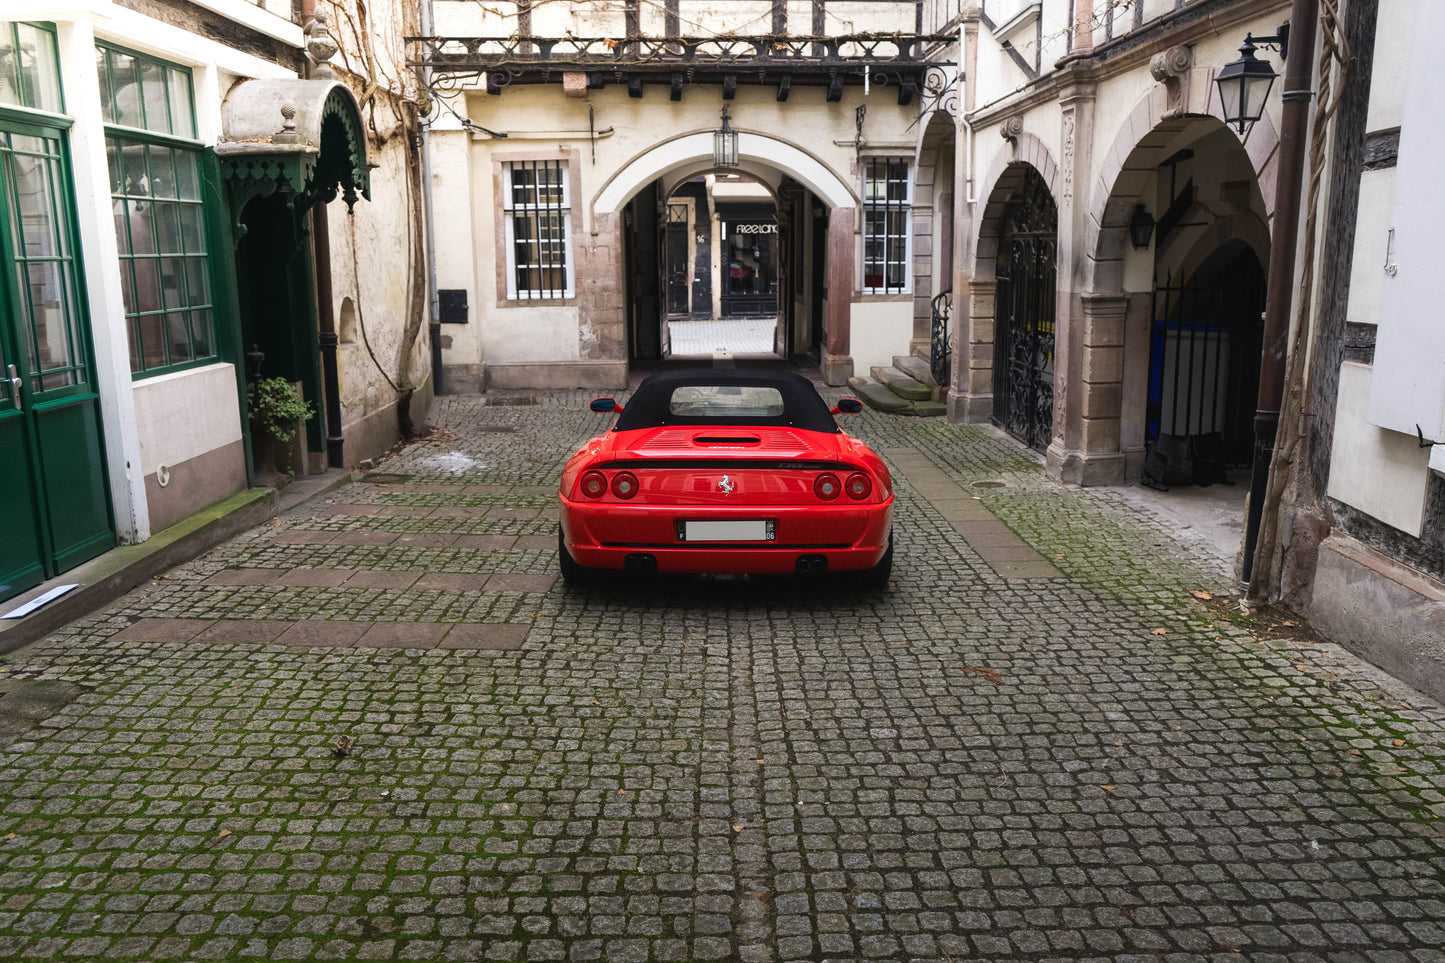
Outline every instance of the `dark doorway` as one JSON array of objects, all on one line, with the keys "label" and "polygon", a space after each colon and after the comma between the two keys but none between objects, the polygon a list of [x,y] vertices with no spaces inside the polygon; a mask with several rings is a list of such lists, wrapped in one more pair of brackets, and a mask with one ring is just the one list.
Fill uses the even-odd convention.
[{"label": "dark doorway", "polygon": [[994,422],[1033,448],[1045,450],[1053,437],[1054,357],[1057,233],[1057,210],[1044,180],[1032,167],[1028,167],[1022,184],[1005,206],[998,256],[994,370]]},{"label": "dark doorway", "polygon": [[[1259,379],[1264,295],[1264,271],[1254,251],[1241,241],[1231,241],[1214,252],[1182,283],[1166,274],[1155,286],[1146,417],[1147,476],[1174,484],[1220,480],[1228,467],[1249,464],[1253,450],[1253,417]],[[1167,467],[1173,473],[1167,480],[1159,471]]]},{"label": "dark doorway", "polygon": [[241,220],[247,229],[237,246],[236,264],[242,337],[247,352],[255,345],[264,355],[261,377],[276,377],[301,384],[303,397],[317,410],[317,416],[306,420],[306,449],[313,452],[325,450],[317,329],[313,309],[311,252],[307,234],[302,229],[295,210],[280,193],[252,199],[245,207]]}]

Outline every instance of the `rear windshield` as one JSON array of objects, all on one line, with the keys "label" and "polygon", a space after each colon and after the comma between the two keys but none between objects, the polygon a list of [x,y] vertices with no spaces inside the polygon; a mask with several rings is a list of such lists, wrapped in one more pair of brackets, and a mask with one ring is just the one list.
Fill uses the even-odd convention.
[{"label": "rear windshield", "polygon": [[795,373],[738,369],[657,373],[648,377],[638,386],[613,428],[618,431],[668,426],[695,425],[778,426],[833,433],[840,431],[828,407],[810,381]]},{"label": "rear windshield", "polygon": [[669,403],[669,411],[675,416],[687,418],[776,418],[784,413],[782,393],[774,387],[730,385],[689,385],[674,388]]}]

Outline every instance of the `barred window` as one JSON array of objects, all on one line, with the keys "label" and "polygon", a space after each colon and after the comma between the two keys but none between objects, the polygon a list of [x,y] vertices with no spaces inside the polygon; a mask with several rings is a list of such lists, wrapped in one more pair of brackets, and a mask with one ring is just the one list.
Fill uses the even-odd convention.
[{"label": "barred window", "polygon": [[567,163],[563,161],[518,161],[504,164],[503,207],[505,214],[506,246],[508,263],[507,298],[519,300],[570,298],[574,293],[571,265],[570,198]]},{"label": "barred window", "polygon": [[205,216],[199,176],[201,145],[194,140],[196,134],[189,71],[143,56],[98,43],[96,53],[106,127],[106,142],[132,372],[138,376],[166,369],[213,361],[217,357]]},{"label": "barred window", "polygon": [[863,294],[905,293],[910,290],[911,234],[911,199],[908,161],[871,157],[867,162],[864,190],[864,221]]}]

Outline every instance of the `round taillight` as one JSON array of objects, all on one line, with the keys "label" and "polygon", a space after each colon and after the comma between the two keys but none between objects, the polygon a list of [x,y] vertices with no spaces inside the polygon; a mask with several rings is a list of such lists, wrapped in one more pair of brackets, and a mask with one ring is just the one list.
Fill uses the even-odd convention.
[{"label": "round taillight", "polygon": [[837,476],[831,473],[822,473],[816,479],[814,485],[815,495],[824,500],[833,500],[838,496],[841,490],[841,486]]},{"label": "round taillight", "polygon": [[868,497],[872,490],[872,482],[868,475],[862,472],[854,472],[847,477],[845,484],[845,490],[850,497],[856,500],[861,500]]},{"label": "round taillight", "polygon": [[629,499],[636,495],[639,489],[638,478],[631,472],[623,471],[613,476],[611,487],[614,495],[622,499]]},{"label": "round taillight", "polygon": [[599,471],[588,471],[582,477],[580,482],[583,493],[590,498],[599,498],[604,495],[608,487],[606,477]]}]

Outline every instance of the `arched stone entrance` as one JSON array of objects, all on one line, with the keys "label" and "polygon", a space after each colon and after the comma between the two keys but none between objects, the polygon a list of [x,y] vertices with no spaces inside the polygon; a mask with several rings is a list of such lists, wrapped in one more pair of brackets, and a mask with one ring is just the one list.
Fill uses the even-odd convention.
[{"label": "arched stone entrance", "polygon": [[[1211,100],[1195,106],[1199,113],[1170,113],[1165,87],[1141,99],[1107,154],[1100,181],[1112,187],[1093,199],[1084,248],[1085,291],[1082,295],[1082,349],[1078,367],[1078,428],[1057,444],[1050,468],[1058,479],[1084,484],[1116,484],[1141,477],[1146,453],[1156,436],[1160,401],[1159,358],[1161,324],[1169,326],[1162,288],[1191,289],[1199,269],[1226,247],[1241,243],[1262,263],[1267,263],[1277,137],[1267,117],[1258,122],[1244,143],[1221,122],[1209,82],[1198,82],[1190,90],[1211,92]],[[1141,204],[1157,224],[1148,250],[1133,250],[1128,225]],[[1254,380],[1233,390],[1253,398]],[[1135,141],[1134,130],[1148,130]]]},{"label": "arched stone entrance", "polygon": [[[677,185],[698,174],[712,171],[712,131],[700,131],[680,136],[642,152],[612,175],[592,202],[588,229],[576,245],[583,359],[617,361],[629,358],[629,284],[635,271],[629,270],[624,208],[651,185],[662,184],[664,197]],[[824,266],[820,303],[822,335],[821,368],[826,383],[843,386],[854,371],[849,350],[858,198],[840,176],[803,149],[772,136],[740,130],[738,171],[766,184],[776,185],[780,202],[786,200],[786,184],[800,185],[821,208],[818,228],[799,232],[813,247],[812,260],[821,257]],[[799,194],[800,207],[811,218],[811,202]]]},{"label": "arched stone entrance", "polygon": [[1013,149],[999,157],[983,180],[987,193],[982,196],[977,240],[973,252],[966,302],[955,304],[954,314],[958,319],[953,385],[949,403],[951,418],[975,424],[990,421],[995,415],[995,365],[998,271],[1001,238],[1008,203],[1021,189],[1028,173],[1037,176],[1055,202],[1059,196],[1059,168],[1045,144],[1033,134],[1017,131],[1009,138]]}]

